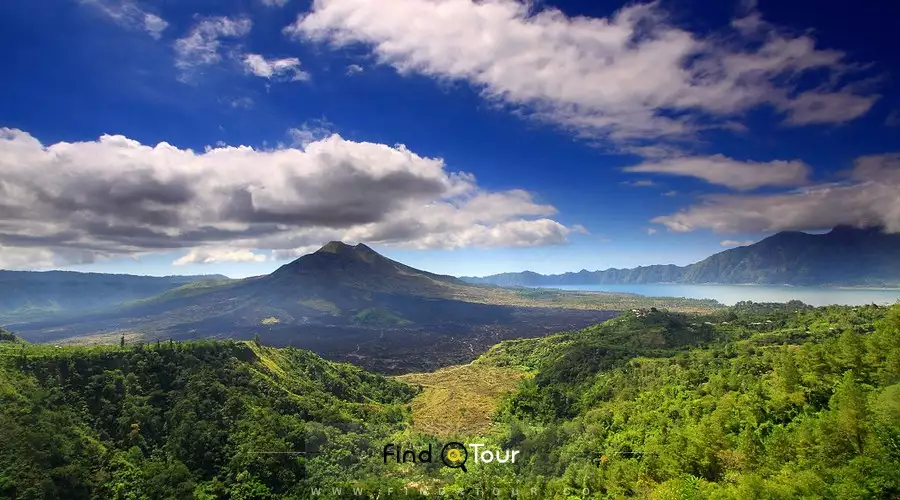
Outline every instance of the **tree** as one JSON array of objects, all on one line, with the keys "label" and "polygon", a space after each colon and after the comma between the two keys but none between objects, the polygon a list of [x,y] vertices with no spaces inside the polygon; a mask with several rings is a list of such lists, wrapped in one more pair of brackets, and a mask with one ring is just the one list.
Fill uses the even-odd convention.
[{"label": "tree", "polygon": [[776,370],[783,388],[786,393],[793,393],[799,389],[801,382],[801,376],[797,366],[795,358],[791,350],[786,350],[781,355],[779,365]]},{"label": "tree", "polygon": [[841,362],[845,370],[847,369],[852,370],[855,377],[860,378],[863,366],[863,359],[865,352],[865,347],[859,334],[848,329],[843,332],[839,340],[841,357]]},{"label": "tree", "polygon": [[868,411],[865,391],[855,380],[852,372],[847,371],[830,401],[830,405],[835,423],[845,437],[852,443],[853,447],[858,455],[863,455],[863,448],[867,432]]},{"label": "tree", "polygon": [[123,333],[120,339],[120,347],[122,347],[122,349],[125,345],[125,337]]},{"label": "tree", "polygon": [[869,341],[870,346],[869,351],[875,365],[879,366],[876,378],[884,385],[890,385],[900,382],[900,304],[892,307],[884,318],[876,323],[875,333],[870,336]]}]

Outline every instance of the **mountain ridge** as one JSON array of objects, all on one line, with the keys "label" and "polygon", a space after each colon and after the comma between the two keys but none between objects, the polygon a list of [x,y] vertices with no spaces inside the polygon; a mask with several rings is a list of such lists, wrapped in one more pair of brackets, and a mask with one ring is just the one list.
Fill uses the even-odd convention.
[{"label": "mountain ridge", "polygon": [[679,283],[702,284],[777,284],[817,286],[900,286],[900,234],[890,234],[877,227],[858,228],[838,226],[826,233],[812,234],[795,231],[780,232],[755,243],[722,251],[688,266],[666,265],[655,265],[624,269],[610,268],[605,270],[572,272],[553,275],[544,275],[528,271],[517,273],[504,273],[483,277],[462,277],[470,283],[510,286],[543,286],[566,285]]},{"label": "mountain ridge", "polygon": [[186,280],[219,279],[233,279],[229,277],[221,274],[181,275],[165,275],[161,276],[124,273],[105,273],[86,271],[58,270],[45,270],[41,271],[33,270],[8,270],[0,269],[0,275],[21,276],[93,276],[116,277],[148,278],[153,279]]},{"label": "mountain ridge", "polygon": [[77,312],[82,313],[87,310],[109,307],[151,297],[188,284],[204,281],[230,279],[222,275],[200,275],[146,276],[126,274],[88,273],[72,271],[20,271],[0,270],[0,323],[31,317],[36,314]]}]

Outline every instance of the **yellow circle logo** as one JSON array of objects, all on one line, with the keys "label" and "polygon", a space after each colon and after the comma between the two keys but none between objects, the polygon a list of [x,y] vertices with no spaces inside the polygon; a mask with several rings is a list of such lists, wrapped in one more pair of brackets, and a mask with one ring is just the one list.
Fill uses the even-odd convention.
[{"label": "yellow circle logo", "polygon": [[453,449],[448,450],[446,456],[449,461],[453,462],[457,462],[463,459],[461,451],[458,449],[453,448]]}]

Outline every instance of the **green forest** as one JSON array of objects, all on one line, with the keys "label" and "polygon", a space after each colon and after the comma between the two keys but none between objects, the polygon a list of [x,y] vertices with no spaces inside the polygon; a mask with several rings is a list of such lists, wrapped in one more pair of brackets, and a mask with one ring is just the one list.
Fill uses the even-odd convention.
[{"label": "green forest", "polygon": [[0,334],[0,497],[19,499],[125,499],[408,498],[443,495],[455,498],[817,498],[900,498],[900,306],[810,307],[796,302],[785,304],[742,303],[703,315],[651,309],[634,310],[599,325],[540,338],[503,341],[473,362],[473,366],[501,367],[515,379],[515,390],[499,401],[490,427],[476,435],[459,434],[451,439],[522,451],[516,463],[469,464],[467,472],[433,463],[383,463],[382,448],[387,442],[420,449],[439,440],[418,432],[412,402],[423,387],[325,360],[307,351],[231,341],[160,342],[87,347],[60,347],[25,343],[6,331]]},{"label": "green forest", "polygon": [[900,493],[900,307],[830,307],[815,309],[797,303],[779,306],[744,303],[707,317],[651,311],[625,316],[582,331],[542,339],[512,342],[497,346],[479,361],[501,365],[515,365],[538,372],[505,405],[499,418],[509,423],[508,439],[518,444],[528,461],[517,472],[527,479],[548,477],[551,491],[588,489],[599,497],[644,496],[652,498],[897,498]]}]

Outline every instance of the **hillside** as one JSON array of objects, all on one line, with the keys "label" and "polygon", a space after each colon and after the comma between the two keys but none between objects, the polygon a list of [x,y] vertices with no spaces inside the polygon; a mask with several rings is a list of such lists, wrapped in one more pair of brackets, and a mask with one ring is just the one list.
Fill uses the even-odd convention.
[{"label": "hillside", "polygon": [[822,285],[869,286],[900,285],[900,234],[885,234],[878,228],[860,229],[840,226],[827,233],[818,235],[795,232],[782,232],[752,245],[736,248],[717,254],[689,267],[683,280],[690,282],[712,282],[718,280],[725,283],[784,283],[798,285]]},{"label": "hillside", "polygon": [[50,271],[40,272],[0,270],[0,325],[40,315],[60,313],[82,313],[86,310],[107,308],[135,300],[151,297],[190,283],[209,280],[228,280],[225,276],[218,275],[200,276],[173,276],[159,277],[118,274],[85,273],[65,271]]},{"label": "hillside", "polygon": [[305,498],[311,485],[324,485],[333,473],[371,468],[361,457],[370,451],[361,443],[383,439],[404,426],[405,406],[414,392],[409,386],[342,364],[331,363],[303,350],[264,348],[251,343],[218,342],[162,343],[130,347],[68,348],[0,343],[0,498]]},{"label": "hillside", "polygon": [[900,309],[874,306],[811,308],[796,304],[781,305],[745,303],[706,317],[653,311],[629,313],[600,325],[545,338],[501,342],[475,364],[524,370],[533,373],[503,405],[495,419],[506,423],[508,431],[498,441],[516,445],[528,459],[517,469],[516,484],[539,484],[548,476],[547,491],[588,491],[597,498],[643,497],[657,498],[897,498],[900,489]]},{"label": "hillside", "polygon": [[777,284],[838,286],[900,286],[900,234],[887,234],[876,228],[860,229],[840,226],[825,234],[808,234],[800,232],[781,232],[751,245],[725,250],[689,266],[656,265],[627,269],[611,269],[600,271],[583,271],[554,275],[542,275],[534,272],[506,273],[481,278],[467,277],[466,282],[507,286],[534,286],[655,283]]}]

